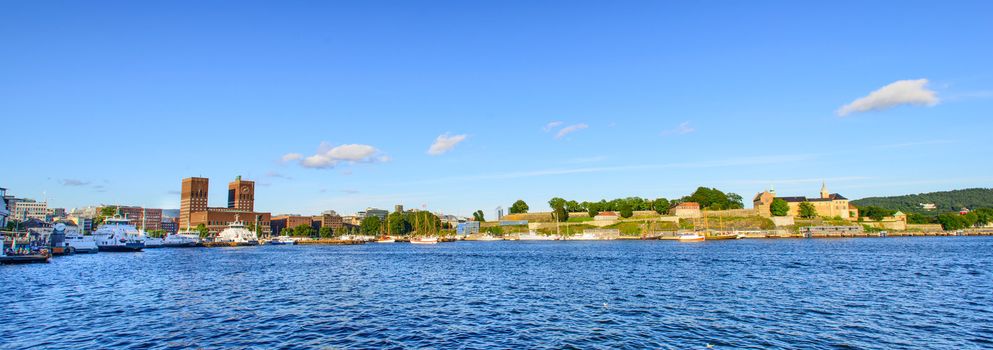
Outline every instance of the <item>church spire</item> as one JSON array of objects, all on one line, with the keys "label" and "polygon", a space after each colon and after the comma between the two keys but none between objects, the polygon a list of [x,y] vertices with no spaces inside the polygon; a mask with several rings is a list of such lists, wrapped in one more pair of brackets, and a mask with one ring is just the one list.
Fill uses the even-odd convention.
[{"label": "church spire", "polygon": [[825,199],[830,198],[830,194],[826,186],[826,182],[822,181],[822,187],[820,191],[820,195],[822,199]]}]

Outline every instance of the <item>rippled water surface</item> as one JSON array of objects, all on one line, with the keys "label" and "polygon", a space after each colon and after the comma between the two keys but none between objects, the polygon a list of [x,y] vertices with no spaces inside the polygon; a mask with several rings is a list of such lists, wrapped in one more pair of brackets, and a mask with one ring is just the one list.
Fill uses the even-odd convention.
[{"label": "rippled water surface", "polygon": [[0,266],[0,348],[446,348],[707,348],[952,348],[993,348],[993,237],[935,237],[832,240],[751,240],[684,244],[663,241],[605,242],[465,242],[423,246],[404,244],[372,244],[357,246],[276,246],[215,249],[164,249],[135,253],[105,253],[57,258],[49,265]]}]

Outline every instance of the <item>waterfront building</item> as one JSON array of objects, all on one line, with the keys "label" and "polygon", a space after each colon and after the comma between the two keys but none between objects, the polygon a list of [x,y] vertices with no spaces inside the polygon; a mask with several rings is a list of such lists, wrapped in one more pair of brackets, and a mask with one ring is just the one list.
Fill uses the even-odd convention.
[{"label": "waterfront building", "polygon": [[73,222],[83,233],[90,232],[94,230],[94,217],[88,217],[72,215],[67,216],[67,220]]},{"label": "waterfront building", "polygon": [[[273,235],[282,235],[282,231],[286,229],[292,229],[302,225],[314,227],[314,222],[313,217],[309,216],[293,215],[280,215],[271,218],[269,226]],[[320,222],[318,222],[318,226],[316,229],[320,228]]]},{"label": "waterfront building", "polygon": [[239,219],[244,221],[246,225],[253,228],[257,227],[260,234],[268,235],[271,229],[271,214],[263,212],[254,212],[254,182],[243,180],[239,175],[228,187],[228,206],[224,208],[208,207],[209,179],[197,177],[187,178],[182,181],[179,221],[179,227],[196,227],[201,224],[205,225],[212,234],[217,234],[226,228],[231,223]]},{"label": "waterfront building", "polygon": [[6,188],[0,188],[0,229],[6,229],[7,222],[7,218],[10,216],[10,212],[7,207],[6,202]]},{"label": "waterfront building", "polygon": [[456,235],[465,235],[478,234],[480,231],[480,222],[476,221],[467,221],[465,222],[461,222],[457,224],[456,229]]},{"label": "waterfront building", "polygon": [[850,203],[848,199],[837,193],[830,193],[823,182],[819,198],[811,198],[800,196],[781,197],[777,196],[774,189],[762,192],[756,195],[753,201],[753,207],[760,215],[768,217],[771,216],[771,205],[774,200],[778,198],[787,202],[790,208],[788,216],[799,216],[799,210],[800,204],[806,202],[811,204],[815,209],[818,216],[827,217],[838,217],[849,220],[854,221],[858,219],[858,209]]},{"label": "waterfront building", "polygon": [[39,202],[32,199],[22,199],[12,198],[12,200],[8,200],[8,204],[12,202],[11,208],[10,206],[11,217],[19,221],[24,221],[28,219],[35,219],[43,221],[48,221],[48,211],[47,202]]},{"label": "waterfront building", "polygon": [[698,218],[702,217],[701,207],[700,207],[699,203],[693,202],[682,202],[672,207],[670,210],[671,215],[675,216],[681,219]]},{"label": "waterfront building", "polygon": [[65,208],[50,208],[48,209],[47,210],[47,214],[50,219],[50,220],[55,221],[63,220],[67,217],[67,213]]},{"label": "waterfront building", "polygon": [[162,209],[144,208],[136,206],[117,206],[120,214],[130,221],[130,223],[140,230],[151,231],[161,229],[162,215]]},{"label": "waterfront building", "polygon": [[619,219],[619,215],[617,213],[610,211],[604,211],[606,212],[601,212],[596,215],[593,219],[595,221],[615,221]]},{"label": "waterfront building", "polygon": [[177,233],[179,229],[178,222],[178,218],[163,218],[160,224],[160,229],[171,235]]},{"label": "waterfront building", "polygon": [[358,217],[359,221],[367,217],[374,216],[378,216],[381,220],[385,220],[390,212],[386,210],[374,208],[368,208],[364,211],[361,211],[357,213],[356,217]]},{"label": "waterfront building", "polygon": [[193,212],[199,212],[206,211],[208,207],[209,178],[191,177],[182,180],[179,223],[181,227],[194,227],[191,224],[191,216]]},{"label": "waterfront building", "polygon": [[326,212],[319,216],[315,217],[315,219],[320,221],[320,227],[330,227],[332,230],[337,231],[342,228],[346,225],[344,218],[338,215],[334,211],[330,211],[330,213]]}]

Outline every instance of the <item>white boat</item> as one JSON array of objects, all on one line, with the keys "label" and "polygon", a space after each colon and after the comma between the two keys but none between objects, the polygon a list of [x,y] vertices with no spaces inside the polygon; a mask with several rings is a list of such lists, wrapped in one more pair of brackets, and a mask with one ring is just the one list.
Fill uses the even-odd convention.
[{"label": "white boat", "polygon": [[386,237],[382,237],[376,240],[377,243],[394,243],[396,242],[395,238],[387,236]]},{"label": "white boat", "polygon": [[247,229],[244,222],[238,221],[237,220],[229,224],[229,226],[218,234],[214,241],[220,243],[227,243],[233,245],[259,245],[257,234]]},{"label": "white boat", "polygon": [[164,247],[164,239],[162,238],[155,238],[149,237],[143,233],[144,237],[145,248],[160,248]]},{"label": "white boat", "polygon": [[705,236],[698,234],[694,233],[691,233],[687,234],[682,234],[678,236],[678,240],[681,242],[702,242],[706,240]]},{"label": "white boat", "polygon": [[416,238],[411,238],[410,243],[415,244],[435,244],[439,243],[439,239],[436,237],[420,237]]},{"label": "white boat", "polygon": [[531,231],[526,234],[520,234],[518,239],[522,241],[540,241],[559,240],[559,237],[554,235],[540,235],[533,231]]},{"label": "white boat", "polygon": [[75,230],[66,231],[65,242],[72,252],[81,254],[96,253],[99,251],[93,236],[84,235]]},{"label": "white boat", "polygon": [[176,248],[197,247],[201,245],[201,239],[197,233],[188,230],[186,231],[182,231],[178,233],[166,236],[163,242],[163,247],[172,248]]},{"label": "white boat", "polygon": [[269,241],[269,244],[274,245],[295,245],[297,242],[288,236],[279,236],[274,238]]},{"label": "white boat", "polygon": [[100,252],[135,252],[143,250],[145,246],[142,234],[126,219],[118,214],[106,219],[93,234],[93,238]]},{"label": "white boat", "polygon": [[581,241],[592,240],[598,240],[597,236],[595,234],[591,233],[584,233],[580,235],[575,235],[568,238],[567,240],[577,240]]}]

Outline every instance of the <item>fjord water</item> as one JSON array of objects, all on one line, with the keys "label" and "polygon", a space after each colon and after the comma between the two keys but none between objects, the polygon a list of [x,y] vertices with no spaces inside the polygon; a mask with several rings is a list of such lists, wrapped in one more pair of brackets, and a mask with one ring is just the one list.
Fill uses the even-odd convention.
[{"label": "fjord water", "polygon": [[0,348],[571,348],[756,348],[993,348],[993,237],[935,237],[925,238],[724,241],[689,244],[661,241],[525,242],[461,242],[427,246],[404,244],[371,244],[356,246],[275,246],[214,249],[150,250],[137,254],[105,253],[57,258],[47,265],[0,266]]}]

